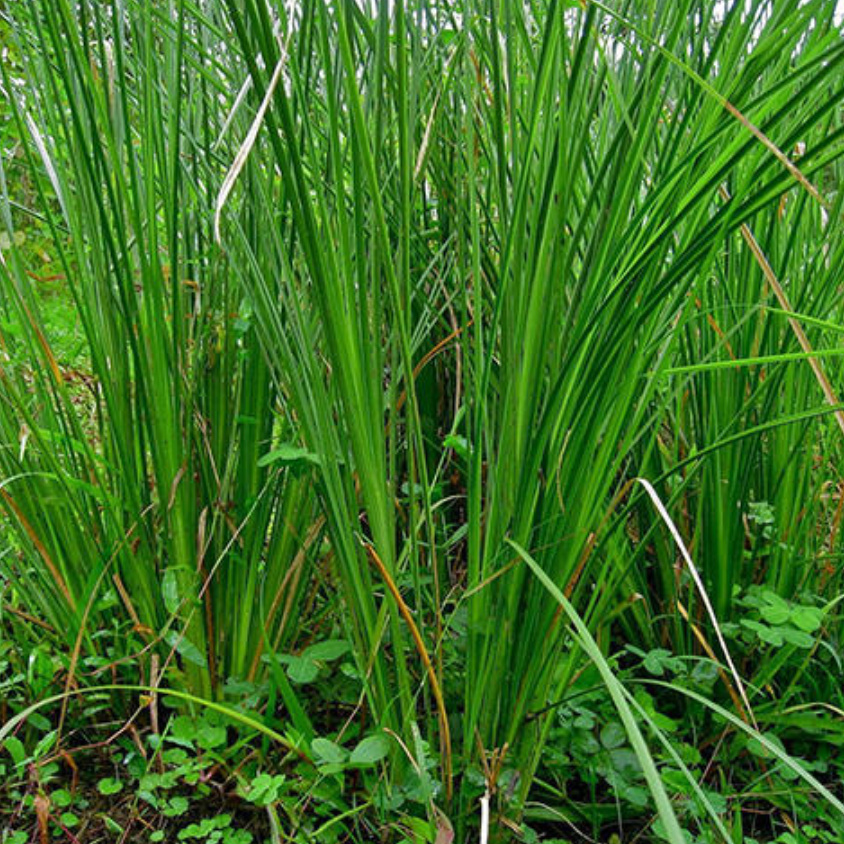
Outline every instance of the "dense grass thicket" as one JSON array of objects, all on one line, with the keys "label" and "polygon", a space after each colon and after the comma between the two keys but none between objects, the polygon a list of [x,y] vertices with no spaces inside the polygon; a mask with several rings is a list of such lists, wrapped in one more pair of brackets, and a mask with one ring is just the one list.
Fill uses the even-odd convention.
[{"label": "dense grass thicket", "polygon": [[541,0],[394,0],[29,0],[0,6],[0,842],[371,842],[833,843],[844,841],[844,679],[841,600],[844,430],[844,39],[832,0]]}]

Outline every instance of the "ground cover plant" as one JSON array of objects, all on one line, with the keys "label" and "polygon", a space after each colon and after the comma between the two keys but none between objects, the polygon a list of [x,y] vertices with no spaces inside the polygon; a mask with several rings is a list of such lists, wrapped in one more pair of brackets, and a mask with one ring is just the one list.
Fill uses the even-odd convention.
[{"label": "ground cover plant", "polygon": [[33,0],[0,10],[2,109],[0,169],[0,828],[3,841],[391,842],[552,841],[815,844],[844,837],[840,544],[844,404],[841,400],[844,39],[836,5],[828,0],[769,2],[357,2],[238,0]]}]

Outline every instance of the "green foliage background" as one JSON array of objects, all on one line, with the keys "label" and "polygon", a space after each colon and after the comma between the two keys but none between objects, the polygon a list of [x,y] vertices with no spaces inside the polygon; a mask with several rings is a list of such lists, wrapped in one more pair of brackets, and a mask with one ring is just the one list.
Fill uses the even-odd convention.
[{"label": "green foliage background", "polygon": [[[823,795],[823,835],[840,832],[839,771],[831,761],[841,740],[840,592],[841,316],[844,43],[830,2],[394,3],[33,0],[2,11],[0,487],[5,665],[30,665],[15,683],[3,736],[22,731],[27,705],[60,691],[112,685],[108,708],[127,713],[140,687],[169,687],[174,708],[251,711],[241,739],[261,743],[260,763],[305,791],[333,781],[334,835],[365,836],[415,818],[437,843],[474,834],[479,796],[491,792],[494,836],[566,830],[704,842],[798,833],[811,789]],[[275,780],[265,806],[286,806],[296,841],[322,829]],[[295,766],[301,757],[322,773],[317,780]],[[775,820],[754,821],[760,803]]]}]

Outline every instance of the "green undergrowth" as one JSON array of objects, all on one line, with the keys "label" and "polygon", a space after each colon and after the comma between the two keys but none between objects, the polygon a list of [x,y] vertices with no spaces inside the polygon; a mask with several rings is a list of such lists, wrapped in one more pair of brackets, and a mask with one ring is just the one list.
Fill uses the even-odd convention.
[{"label": "green undergrowth", "polygon": [[[399,739],[370,722],[360,705],[361,681],[343,638],[318,641],[296,654],[270,656],[314,719],[306,736],[290,725],[272,679],[259,684],[230,680],[215,710],[162,693],[135,692],[119,683],[135,677],[134,666],[115,667],[90,657],[83,661],[82,674],[119,680],[69,698],[63,721],[60,700],[67,659],[40,635],[26,651],[17,629],[16,644],[7,639],[0,657],[4,720],[23,710],[28,716],[5,735],[0,801],[7,842],[29,841],[43,816],[52,840],[113,841],[204,841],[223,844],[275,841],[273,829],[285,830],[281,840],[439,842],[450,825],[425,818],[427,808],[443,796],[436,774],[439,753],[419,736],[411,752],[419,764],[400,778],[390,771],[389,757]],[[687,697],[686,692],[731,706],[722,667],[705,656],[681,656],[662,646],[647,651],[630,644],[608,660],[651,740],[654,761],[683,828],[700,830],[684,837],[691,843],[708,844],[724,840],[709,828],[714,810],[736,842],[825,843],[841,840],[844,824],[835,809],[818,811],[818,797],[795,770],[794,764],[838,792],[844,727],[832,714],[841,702],[809,687],[823,673],[836,673],[838,656],[825,635],[835,610],[808,599],[791,603],[760,587],[735,597],[747,615],[723,629],[744,675],[755,679],[749,691],[759,735],[789,757],[791,767],[768,746]],[[667,837],[652,813],[648,782],[597,668],[582,667],[568,684],[565,695],[528,719],[550,716],[548,743],[529,801],[521,808],[513,801],[521,774],[505,758],[487,760],[486,765],[498,765],[493,803],[501,818],[522,818],[510,827],[515,841],[576,841],[585,834],[599,841],[656,840]],[[490,774],[480,763],[465,770],[465,788],[479,802]],[[49,702],[26,711],[30,700]],[[132,717],[114,717],[116,705]],[[279,733],[294,751],[279,744]]]}]

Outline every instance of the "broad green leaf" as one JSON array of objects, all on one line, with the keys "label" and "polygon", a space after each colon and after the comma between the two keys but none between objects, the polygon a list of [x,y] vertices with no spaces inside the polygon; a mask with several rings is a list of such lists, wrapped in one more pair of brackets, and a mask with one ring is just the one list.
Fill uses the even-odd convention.
[{"label": "broad green leaf", "polygon": [[323,761],[330,764],[342,764],[347,759],[348,753],[345,748],[328,739],[321,737],[317,737],[311,743],[311,748],[316,756]]},{"label": "broad green leaf", "polygon": [[784,746],[780,738],[776,734],[769,732],[762,733],[757,737],[751,737],[747,745],[748,750],[754,755],[764,759],[771,759],[774,755],[772,746],[775,746],[781,753],[785,752]]},{"label": "broad green leaf", "polygon": [[79,825],[81,821],[78,815],[71,811],[67,811],[60,814],[60,819],[63,825],[68,828],[71,829]]},{"label": "broad green leaf", "polygon": [[290,466],[308,464],[319,466],[321,463],[319,456],[303,448],[288,443],[284,443],[262,456],[258,461],[258,467],[264,467],[277,463],[284,466]]},{"label": "broad green leaf", "polygon": [[186,715],[179,715],[173,721],[168,734],[168,739],[172,742],[177,743],[185,747],[193,748],[197,733],[197,726],[194,719]]},{"label": "broad green leaf", "polygon": [[373,735],[365,738],[359,742],[352,752],[350,758],[350,763],[354,765],[359,765],[363,766],[372,765],[382,760],[389,754],[390,744],[386,736],[380,735]]},{"label": "broad green leaf", "polygon": [[190,805],[188,799],[183,796],[177,795],[170,798],[166,807],[162,810],[162,814],[166,817],[176,817],[185,814],[188,810]]},{"label": "broad green leaf", "polygon": [[622,747],[627,741],[627,735],[622,725],[617,722],[610,722],[601,729],[600,734],[600,740],[605,749],[612,749]]},{"label": "broad green leaf", "polygon": [[287,673],[290,679],[295,682],[301,684],[305,684],[313,682],[317,677],[319,673],[319,666],[311,659],[301,656],[294,656],[289,659],[287,669]]},{"label": "broad green leaf", "polygon": [[40,739],[35,748],[32,755],[34,759],[39,760],[53,747],[58,737],[58,731],[52,730]]},{"label": "broad green leaf", "polygon": [[202,668],[208,667],[206,661],[198,647],[185,636],[187,635],[181,635],[172,629],[165,637],[165,641],[179,653],[190,665]]},{"label": "broad green leaf", "polygon": [[116,778],[110,777],[99,780],[97,787],[100,793],[106,796],[110,796],[119,793],[124,788],[122,781]]},{"label": "broad green leaf", "polygon": [[773,628],[751,619],[742,619],[741,624],[748,629],[754,632],[764,642],[777,646],[782,645],[783,639],[782,628]]},{"label": "broad green leaf", "polygon": [[206,723],[199,724],[196,735],[197,744],[204,749],[209,750],[222,746],[226,743],[227,735],[225,727]]},{"label": "broad green leaf", "polygon": [[50,800],[53,805],[60,808],[64,808],[70,805],[73,799],[71,793],[65,789],[56,789],[50,793]]},{"label": "broad green leaf", "polygon": [[165,571],[162,579],[161,586],[162,597],[165,608],[169,614],[173,615],[179,612],[180,604],[180,599],[177,570],[173,567],[169,567]]},{"label": "broad green leaf", "polygon": [[452,448],[462,459],[469,459],[471,456],[471,446],[466,437],[459,435],[449,435],[444,439],[443,444],[444,448]]},{"label": "broad green leaf", "polygon": [[16,736],[9,736],[3,741],[3,746],[9,753],[16,767],[24,763],[27,759],[26,751],[22,742]]},{"label": "broad green leaf", "polygon": [[809,633],[817,631],[821,627],[823,616],[823,611],[817,608],[806,606],[795,606],[791,612],[791,620],[793,624],[803,631]]},{"label": "broad green leaf", "polygon": [[302,652],[302,658],[320,661],[331,661],[337,659],[350,651],[350,645],[347,640],[327,640],[311,645]]},{"label": "broad green leaf", "polygon": [[788,627],[779,628],[783,639],[790,644],[803,648],[811,648],[815,642],[815,638],[805,631]]},{"label": "broad green leaf", "polygon": [[760,612],[764,620],[770,624],[779,625],[784,624],[788,621],[792,614],[791,610],[786,606],[768,604],[761,607]]}]

